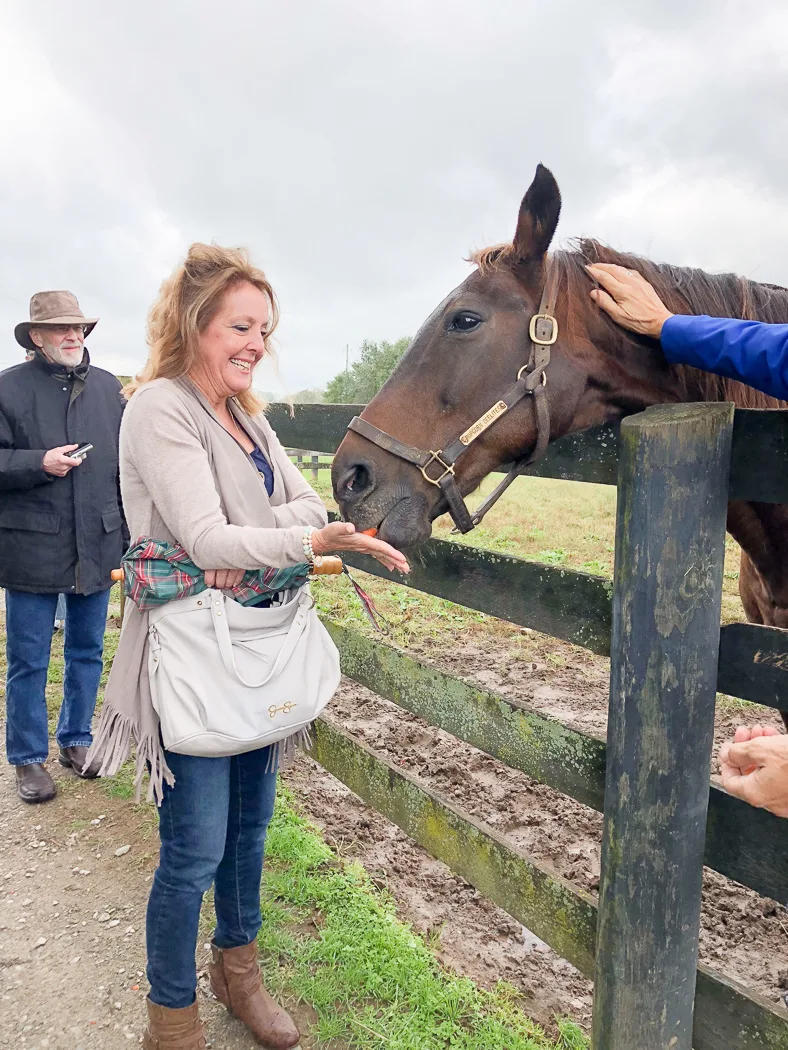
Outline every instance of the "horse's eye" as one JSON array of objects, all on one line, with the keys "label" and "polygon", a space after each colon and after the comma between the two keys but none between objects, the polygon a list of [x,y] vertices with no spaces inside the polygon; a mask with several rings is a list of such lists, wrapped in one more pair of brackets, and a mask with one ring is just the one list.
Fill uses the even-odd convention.
[{"label": "horse's eye", "polygon": [[450,330],[465,332],[472,331],[482,323],[482,319],[478,314],[468,311],[461,311],[453,315],[450,326]]}]

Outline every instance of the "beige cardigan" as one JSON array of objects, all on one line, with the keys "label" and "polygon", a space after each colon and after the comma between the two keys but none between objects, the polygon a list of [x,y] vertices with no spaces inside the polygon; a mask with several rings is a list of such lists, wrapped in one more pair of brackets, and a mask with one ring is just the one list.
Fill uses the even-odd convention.
[{"label": "beige cardigan", "polygon": [[[120,432],[120,475],[123,503],[132,543],[143,536],[180,543],[202,569],[288,567],[304,561],[303,538],[305,526],[321,527],[328,521],[323,503],[288,457],[263,414],[249,418],[234,401],[228,402],[231,412],[253,441],[268,455],[274,474],[274,491],[269,500],[263,479],[249,455],[219,422],[208,402],[188,379],[159,379],[145,385],[134,394],[126,408]],[[175,783],[161,747],[158,719],[152,705],[147,672],[148,615],[128,602],[117,650],[105,692],[104,705],[88,762],[100,758],[102,777],[116,773],[128,756],[132,740],[136,746],[138,791],[146,766],[152,774],[147,798],[161,802],[163,782]]]}]

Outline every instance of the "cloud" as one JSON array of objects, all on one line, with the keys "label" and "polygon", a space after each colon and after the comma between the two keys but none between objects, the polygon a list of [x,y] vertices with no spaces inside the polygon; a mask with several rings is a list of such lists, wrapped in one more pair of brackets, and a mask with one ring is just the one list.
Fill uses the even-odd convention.
[{"label": "cloud", "polygon": [[[6,237],[1,263],[0,324],[7,332],[25,313],[30,293],[43,287],[69,287],[102,321],[90,343],[95,359],[128,373],[144,360],[144,319],[158,284],[194,239],[246,245],[272,278],[282,301],[281,369],[290,390],[323,382],[344,365],[344,345],[413,333],[438,301],[468,273],[462,259],[470,247],[510,237],[520,199],[539,160],[552,167],[561,184],[565,205],[560,234],[596,234],[622,247],[788,281],[780,243],[788,197],[785,191],[786,16],[778,0],[751,7],[694,0],[641,3],[433,0],[372,4],[358,0],[262,5],[252,0],[140,2],[130,7],[85,0],[75,9],[52,0],[12,1],[0,17],[0,91],[10,102],[0,119],[0,212]],[[10,333],[0,364],[18,359]]]}]

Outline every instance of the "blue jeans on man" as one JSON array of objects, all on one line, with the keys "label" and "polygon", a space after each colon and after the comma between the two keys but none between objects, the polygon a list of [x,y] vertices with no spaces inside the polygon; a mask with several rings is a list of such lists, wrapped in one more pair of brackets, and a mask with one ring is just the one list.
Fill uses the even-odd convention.
[{"label": "blue jeans on man", "polygon": [[[44,763],[49,755],[48,720],[45,693],[58,595],[5,590],[7,647],[6,704],[7,714],[6,737],[8,762],[15,766]],[[91,727],[103,665],[103,649],[110,590],[105,590],[90,595],[68,594],[64,644],[65,669],[62,701],[55,737],[61,749],[90,746],[92,739]]]},{"label": "blue jeans on man", "polygon": [[227,758],[205,758],[166,752],[167,762],[176,779],[174,788],[165,784],[163,801],[159,812],[160,856],[149,899],[146,924],[147,966],[151,1002],[172,1009],[182,1009],[194,1003],[197,981],[195,955],[203,894],[214,884],[215,930],[213,941],[219,949],[240,948],[254,941],[261,926],[260,889],[266,832],[273,813],[276,790],[276,771],[268,771],[270,747]]}]

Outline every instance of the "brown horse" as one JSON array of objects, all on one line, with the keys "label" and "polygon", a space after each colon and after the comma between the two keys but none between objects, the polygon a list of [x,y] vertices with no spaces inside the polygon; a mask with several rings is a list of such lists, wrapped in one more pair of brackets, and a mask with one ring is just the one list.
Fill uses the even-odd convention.
[{"label": "brown horse", "polygon": [[[613,262],[642,273],[673,312],[788,322],[788,290],[727,274],[715,275],[616,252],[591,239],[579,240],[571,250],[547,254],[560,213],[560,193],[553,175],[541,165],[521,204],[513,242],[474,253],[475,271],[431,313],[390,379],[365,409],[361,417],[388,434],[422,450],[442,450],[492,406],[511,385],[530,354],[529,322],[540,306],[548,270],[557,289],[555,311],[559,333],[546,371],[550,440],[666,402],[730,401],[747,408],[777,408],[785,405],[739,383],[666,362],[657,341],[631,334],[614,324],[589,298],[592,282],[584,267],[590,262]],[[378,528],[380,538],[402,549],[429,538],[432,521],[448,509],[444,494],[415,467],[356,433],[348,433],[336,454],[332,472],[335,494],[343,516],[361,529]],[[743,548],[739,590],[749,621],[788,628],[788,506],[733,501],[729,506],[728,529]],[[537,442],[537,423],[532,398],[525,398],[475,439],[456,464],[456,480],[463,495],[471,492],[495,467],[525,457]]]}]

